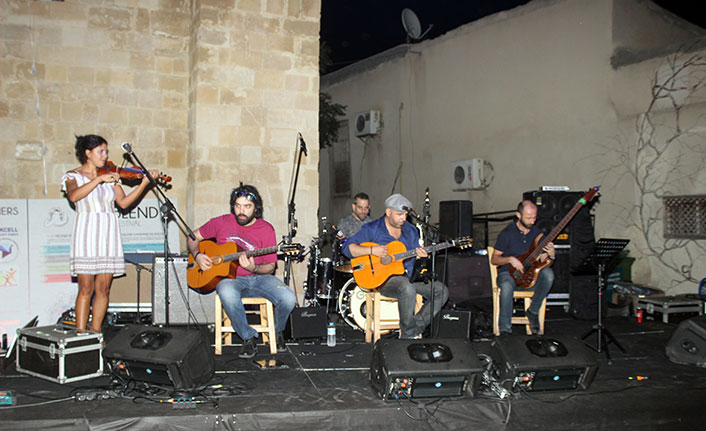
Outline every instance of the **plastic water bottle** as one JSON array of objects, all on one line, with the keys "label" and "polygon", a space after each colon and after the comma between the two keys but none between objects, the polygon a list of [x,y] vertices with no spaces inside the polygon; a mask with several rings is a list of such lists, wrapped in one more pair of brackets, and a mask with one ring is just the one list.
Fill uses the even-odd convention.
[{"label": "plastic water bottle", "polygon": [[327,330],[327,346],[330,347],[334,347],[336,344],[336,329],[333,322],[329,322],[329,324]]}]

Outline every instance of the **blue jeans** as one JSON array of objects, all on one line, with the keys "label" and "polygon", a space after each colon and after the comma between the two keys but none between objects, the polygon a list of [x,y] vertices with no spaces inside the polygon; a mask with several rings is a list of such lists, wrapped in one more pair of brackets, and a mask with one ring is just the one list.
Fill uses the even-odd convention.
[{"label": "blue jeans", "polygon": [[[380,293],[384,296],[395,298],[398,300],[398,307],[400,319],[400,338],[412,338],[422,333],[431,321],[430,298],[431,300],[431,284],[420,282],[412,283],[407,276],[399,275],[394,275],[387,280],[380,289]],[[448,298],[448,290],[446,286],[439,281],[434,281],[434,315],[438,314],[442,307],[446,302]],[[416,294],[421,294],[425,301],[419,312],[415,316],[414,311],[416,303]]]},{"label": "blue jeans", "polygon": [[226,278],[218,283],[216,289],[227,315],[230,318],[233,328],[243,341],[258,337],[258,332],[248,324],[245,311],[241,298],[248,297],[264,297],[274,305],[275,321],[275,328],[277,332],[283,331],[286,325],[288,317],[296,304],[296,295],[274,275],[268,274],[252,276],[241,276],[234,279]]},{"label": "blue jeans", "polygon": [[[498,274],[497,282],[500,289],[500,300],[499,329],[501,333],[506,332],[512,332],[511,323],[514,301],[513,296],[516,284],[509,272],[503,271]],[[537,315],[544,299],[548,294],[553,284],[554,278],[553,270],[548,267],[544,267],[539,273],[537,281],[532,288],[522,290],[534,291],[530,306],[528,310]]]}]

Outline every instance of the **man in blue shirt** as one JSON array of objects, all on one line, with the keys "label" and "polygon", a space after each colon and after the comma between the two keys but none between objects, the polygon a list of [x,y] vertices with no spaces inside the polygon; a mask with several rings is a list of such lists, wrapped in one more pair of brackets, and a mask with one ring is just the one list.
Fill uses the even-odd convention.
[{"label": "man in blue shirt", "polygon": [[[514,299],[513,298],[514,291],[517,286],[509,271],[510,265],[519,271],[523,271],[523,264],[517,257],[527,252],[535,239],[541,232],[535,225],[537,213],[537,206],[529,200],[524,200],[518,206],[516,216],[517,220],[506,227],[499,234],[491,260],[492,264],[499,266],[497,283],[500,289],[500,303],[499,328],[501,335],[512,334],[511,323]],[[538,314],[543,301],[551,289],[554,279],[553,270],[547,266],[540,271],[535,284],[532,288],[526,290],[534,290],[531,304],[526,313],[530,324],[531,331],[535,334],[539,333],[540,328]],[[553,261],[555,257],[554,243],[549,242],[537,259],[543,262],[549,259]]]},{"label": "man in blue shirt", "polygon": [[[381,258],[388,255],[387,244],[393,241],[399,241],[403,243],[407,250],[415,250],[417,258],[425,258],[429,255],[420,245],[418,231],[412,224],[406,221],[408,211],[412,206],[411,202],[400,194],[394,194],[385,201],[386,210],[383,217],[366,224],[354,235],[347,241],[342,253],[352,258],[371,254]],[[398,307],[400,318],[400,338],[419,338],[431,321],[431,312],[429,302],[432,296],[431,285],[423,282],[412,283],[409,278],[412,274],[415,258],[404,261],[405,275],[393,275],[385,281],[379,289],[382,295],[398,299]],[[438,281],[434,281],[434,315],[438,314],[448,298],[448,291],[445,285]],[[416,294],[422,295],[425,300],[424,305],[415,316],[414,309],[416,302]],[[380,244],[376,246],[361,246],[360,244],[369,242]]]}]

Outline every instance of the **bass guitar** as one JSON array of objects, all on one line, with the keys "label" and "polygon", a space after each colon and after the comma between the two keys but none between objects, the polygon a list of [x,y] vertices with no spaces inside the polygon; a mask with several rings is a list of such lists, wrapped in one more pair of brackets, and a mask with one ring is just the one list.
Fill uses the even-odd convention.
[{"label": "bass guitar", "polygon": [[548,244],[553,241],[572,219],[579,210],[585,205],[592,200],[599,190],[600,186],[595,186],[585,193],[554,229],[550,233],[545,236],[541,234],[537,236],[530,247],[527,252],[517,257],[522,263],[524,271],[520,272],[515,267],[510,266],[509,272],[518,287],[525,289],[532,288],[536,283],[540,271],[550,263],[548,258],[542,263],[538,258]]},{"label": "bass guitar", "polygon": [[208,256],[213,260],[212,267],[208,270],[201,269],[195,261],[193,255],[189,255],[186,274],[188,286],[203,293],[209,293],[215,290],[217,284],[224,278],[236,278],[237,269],[239,265],[238,260],[243,253],[248,257],[253,257],[276,253],[293,254],[298,253],[304,248],[299,244],[281,244],[276,246],[248,251],[242,251],[234,242],[229,242],[219,245],[210,240],[204,240],[199,243],[199,252]]},{"label": "bass guitar", "polygon": [[[354,278],[357,285],[364,289],[373,289],[379,287],[392,275],[401,275],[405,273],[404,260],[416,256],[416,250],[411,250],[407,251],[405,245],[399,241],[393,241],[387,244],[388,251],[388,255],[381,258],[374,255],[364,255],[351,259],[351,266]],[[465,248],[471,246],[473,242],[472,238],[466,238],[464,237],[424,248],[428,253],[445,249],[451,247]],[[359,244],[365,247],[377,246],[378,244],[370,242]]]}]

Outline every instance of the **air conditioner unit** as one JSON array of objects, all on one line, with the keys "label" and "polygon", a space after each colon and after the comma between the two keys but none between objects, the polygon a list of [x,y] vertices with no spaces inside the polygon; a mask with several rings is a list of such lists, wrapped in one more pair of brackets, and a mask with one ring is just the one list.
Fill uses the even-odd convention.
[{"label": "air conditioner unit", "polygon": [[452,190],[455,191],[459,191],[479,189],[483,189],[484,171],[484,160],[479,158],[452,162],[450,166],[451,170]]},{"label": "air conditioner unit", "polygon": [[364,136],[369,135],[376,134],[380,128],[380,112],[375,110],[370,110],[368,111],[360,112],[355,114],[355,132],[356,136]]}]

